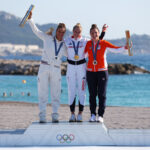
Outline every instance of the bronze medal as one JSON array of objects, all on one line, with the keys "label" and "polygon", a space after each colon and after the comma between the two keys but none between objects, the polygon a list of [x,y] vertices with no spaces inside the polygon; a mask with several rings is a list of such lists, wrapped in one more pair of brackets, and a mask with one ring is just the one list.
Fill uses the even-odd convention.
[{"label": "bronze medal", "polygon": [[95,59],[93,62],[93,65],[97,65],[97,61]]},{"label": "bronze medal", "polygon": [[96,45],[96,50],[94,50],[94,45],[92,41],[92,51],[94,60],[93,61],[93,65],[97,65],[97,63],[98,63],[96,59],[98,46],[99,46],[99,39]]}]

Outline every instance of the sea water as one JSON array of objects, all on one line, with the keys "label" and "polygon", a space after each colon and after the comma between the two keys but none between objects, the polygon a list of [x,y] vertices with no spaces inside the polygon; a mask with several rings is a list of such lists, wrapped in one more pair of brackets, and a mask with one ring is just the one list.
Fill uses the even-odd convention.
[{"label": "sea water", "polygon": [[[148,74],[133,74],[129,75],[109,75],[109,78],[107,92],[107,100],[106,102],[107,106],[133,106],[146,107],[150,107],[150,75]],[[38,103],[37,81],[37,77],[36,76],[32,76],[6,75],[0,75],[0,101],[16,101],[23,102]],[[108,60],[109,63],[129,63],[145,68],[145,69],[150,70],[150,55],[132,56],[133,57],[118,55],[114,55],[112,56],[108,56],[107,60]],[[62,76],[62,87],[61,100],[61,104],[68,104],[68,94],[67,87],[66,76]],[[89,98],[88,87],[86,90],[86,100],[85,104],[89,106]],[[49,93],[49,103],[51,102],[51,98]],[[3,96],[3,92],[7,94],[7,96]],[[26,79],[26,83],[21,82]],[[78,101],[78,97],[77,95],[77,99]],[[53,88],[55,87],[50,87]]]},{"label": "sea water", "polygon": [[[110,106],[137,106],[150,107],[150,75],[148,74],[134,74],[130,75],[109,75],[109,78],[107,92],[107,105]],[[36,103],[38,102],[37,81],[37,77],[35,76],[17,76],[5,75],[1,75],[0,78],[1,83],[0,84],[0,101],[11,101],[28,102],[32,103],[32,102]],[[68,104],[68,95],[66,77],[62,75],[62,87],[61,100],[61,104]],[[86,90],[86,105],[90,104],[89,103],[89,98],[88,87]],[[8,95],[4,97],[3,95],[4,92]],[[26,83],[23,83],[22,80],[26,80]],[[51,101],[50,94],[49,96],[49,102]],[[30,93],[30,95],[27,94]],[[53,88],[55,87],[50,87]]]}]

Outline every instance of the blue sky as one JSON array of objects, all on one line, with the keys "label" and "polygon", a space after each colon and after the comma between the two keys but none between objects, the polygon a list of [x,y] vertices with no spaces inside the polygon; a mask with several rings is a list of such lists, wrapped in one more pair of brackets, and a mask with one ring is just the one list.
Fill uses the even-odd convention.
[{"label": "blue sky", "polygon": [[104,23],[108,24],[109,28],[105,38],[112,39],[121,38],[125,36],[125,30],[128,29],[130,30],[131,34],[150,34],[150,0],[0,0],[0,11],[5,11],[15,15],[22,18],[27,10],[31,4],[35,4],[35,8],[33,12],[33,18],[35,22],[40,24],[51,23],[55,23],[64,22],[71,31],[74,24],[80,22],[83,28],[83,35],[87,36],[89,35],[89,31],[91,24],[95,23],[99,26],[100,30]]}]

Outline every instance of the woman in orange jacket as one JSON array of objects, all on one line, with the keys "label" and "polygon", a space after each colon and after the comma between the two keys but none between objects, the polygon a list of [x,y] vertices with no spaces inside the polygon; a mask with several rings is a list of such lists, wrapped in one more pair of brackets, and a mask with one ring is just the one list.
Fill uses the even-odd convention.
[{"label": "woman in orange jacket", "polygon": [[[99,40],[99,35],[100,33],[98,28],[96,24],[93,24],[91,27],[90,32],[91,40],[87,42],[85,49],[85,53],[89,54],[88,55],[87,72],[87,79],[89,94],[89,100],[91,115],[90,122],[94,122],[97,121],[103,123],[103,116],[105,111],[106,99],[106,92],[108,77],[108,69],[107,65],[106,56],[107,50],[113,51],[116,52],[121,52],[127,49],[127,46],[119,47],[112,44],[107,41],[103,40]],[[98,117],[96,120],[96,96],[98,95],[99,102]]]}]

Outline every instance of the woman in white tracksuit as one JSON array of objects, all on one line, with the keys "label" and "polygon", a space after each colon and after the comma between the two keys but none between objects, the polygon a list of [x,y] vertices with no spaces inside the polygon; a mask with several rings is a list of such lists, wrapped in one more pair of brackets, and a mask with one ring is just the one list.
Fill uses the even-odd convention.
[{"label": "woman in white tracksuit", "polygon": [[49,35],[39,30],[33,22],[32,18],[31,20],[32,13],[30,13],[29,20],[28,19],[29,24],[32,29],[32,30],[43,42],[43,46],[42,58],[38,74],[38,92],[39,104],[40,114],[39,112],[40,123],[45,123],[46,121],[46,107],[48,102],[49,84],[50,86],[51,99],[52,107],[52,122],[58,122],[58,109],[60,104],[61,86],[61,67],[60,69],[61,63],[61,57],[67,55],[67,49],[63,40],[63,37],[65,33],[66,29],[65,24],[61,23],[58,26],[56,30],[56,35],[54,38],[53,36],[49,34]]},{"label": "woman in white tracksuit", "polygon": [[[65,40],[66,45],[67,47],[68,59],[67,74],[68,92],[68,98],[71,114],[71,118],[70,116],[69,122],[73,122],[77,121],[78,122],[82,122],[82,114],[86,97],[85,91],[86,93],[86,63],[84,51],[86,43],[87,43],[87,39],[86,39],[81,36],[82,28],[80,24],[78,22],[73,28],[73,36],[72,36]],[[78,93],[79,101],[79,111],[76,119],[75,110],[76,96]],[[103,31],[100,37],[101,39],[104,36],[106,28],[104,27],[103,26]]]}]

